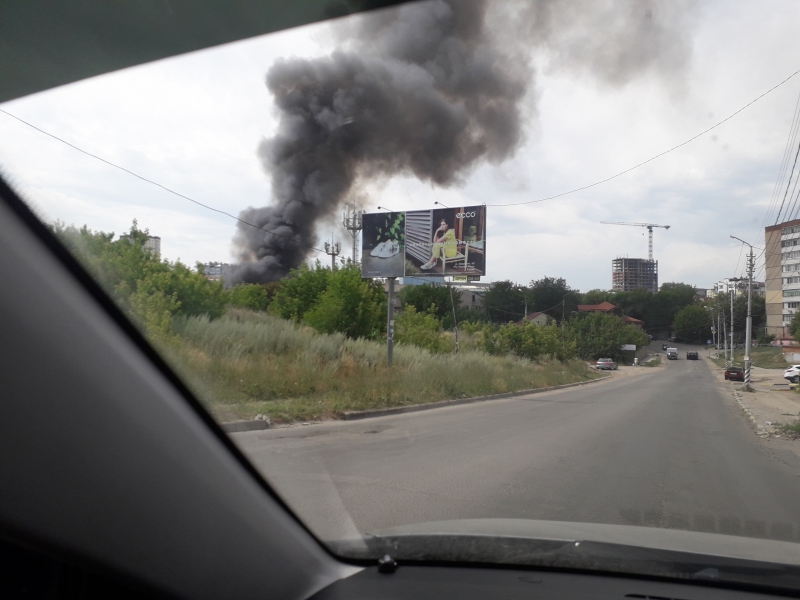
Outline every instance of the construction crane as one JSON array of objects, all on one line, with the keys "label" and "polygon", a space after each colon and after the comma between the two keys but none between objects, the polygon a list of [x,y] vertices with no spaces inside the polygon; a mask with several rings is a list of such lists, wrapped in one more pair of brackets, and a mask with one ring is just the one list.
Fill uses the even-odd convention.
[{"label": "construction crane", "polygon": [[661,225],[646,223],[636,223],[614,222],[600,222],[603,224],[622,225],[633,226],[646,227],[649,232],[649,259],[652,263],[653,259],[653,228],[656,227],[661,228],[668,229],[672,226],[666,225]]}]

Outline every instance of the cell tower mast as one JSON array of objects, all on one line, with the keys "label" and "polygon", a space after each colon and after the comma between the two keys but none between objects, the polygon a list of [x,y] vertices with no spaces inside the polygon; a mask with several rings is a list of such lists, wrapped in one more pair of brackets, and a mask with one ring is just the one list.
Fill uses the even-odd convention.
[{"label": "cell tower mast", "polygon": [[363,227],[362,218],[364,211],[353,207],[348,206],[343,214],[343,225],[349,232],[352,238],[352,260],[354,265],[357,264],[358,236]]}]

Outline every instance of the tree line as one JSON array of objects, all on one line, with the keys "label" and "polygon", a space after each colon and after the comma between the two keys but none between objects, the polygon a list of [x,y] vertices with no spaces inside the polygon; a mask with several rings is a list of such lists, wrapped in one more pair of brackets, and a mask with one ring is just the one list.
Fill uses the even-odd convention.
[{"label": "tree line", "polygon": [[[689,341],[706,341],[711,335],[712,314],[721,314],[730,322],[730,305],[722,299],[700,303],[692,286],[680,283],[667,283],[655,294],[643,289],[627,292],[590,291],[583,293],[571,288],[563,278],[547,277],[522,285],[509,281],[498,282],[484,293],[483,307],[470,310],[461,306],[462,292],[454,287],[432,284],[404,287],[399,294],[403,308],[396,318],[396,343],[415,345],[439,354],[456,351],[456,325],[463,343],[491,354],[512,354],[527,358],[550,357],[561,360],[579,357],[592,360],[601,356],[622,359],[621,344],[645,345],[649,342],[647,334],[612,314],[578,312],[578,305],[608,301],[620,307],[627,315],[643,320],[651,331],[669,330]],[[321,333],[340,332],[351,338],[384,339],[386,334],[386,294],[380,282],[362,279],[358,267],[346,262],[335,270],[318,263],[297,268],[281,281],[265,284],[242,284],[225,290],[221,282],[207,279],[200,264],[193,269],[179,262],[166,261],[143,249],[149,235],[134,222],[127,235],[114,241],[114,234],[58,224],[53,229],[130,316],[152,334],[167,337],[172,335],[174,319],[203,314],[214,320],[232,307],[261,311],[310,327]],[[541,327],[528,322],[516,326],[526,313],[543,312],[553,318],[551,324]],[[742,332],[747,299],[740,297],[734,301],[734,328]],[[764,313],[763,297],[754,303],[754,326],[758,328]]]}]

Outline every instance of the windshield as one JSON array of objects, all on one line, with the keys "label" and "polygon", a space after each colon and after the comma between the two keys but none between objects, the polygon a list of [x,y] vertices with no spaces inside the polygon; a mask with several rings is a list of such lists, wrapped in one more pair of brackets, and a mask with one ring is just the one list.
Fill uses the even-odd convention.
[{"label": "windshield", "polygon": [[[796,2],[591,1],[545,2],[428,0],[259,37],[130,68],[4,103],[0,108],[0,167],[6,177],[179,374],[286,503],[319,539],[339,555],[376,558],[387,551],[406,558],[435,560],[442,547],[419,545],[434,536],[578,540],[799,564],[800,375],[786,371],[800,356],[800,266],[799,105],[800,7]],[[484,547],[479,562],[505,561],[502,545]],[[525,560],[547,562],[552,555],[538,547]]]}]

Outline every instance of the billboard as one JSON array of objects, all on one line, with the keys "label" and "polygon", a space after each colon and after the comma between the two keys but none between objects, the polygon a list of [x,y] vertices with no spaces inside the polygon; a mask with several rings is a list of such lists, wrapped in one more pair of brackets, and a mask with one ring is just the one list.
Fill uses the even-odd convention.
[{"label": "billboard", "polygon": [[366,278],[411,276],[418,277],[432,277],[453,276],[475,278],[485,275],[486,229],[486,206],[470,206],[455,208],[445,208],[416,211],[364,214],[363,219],[362,250],[362,276]]}]

